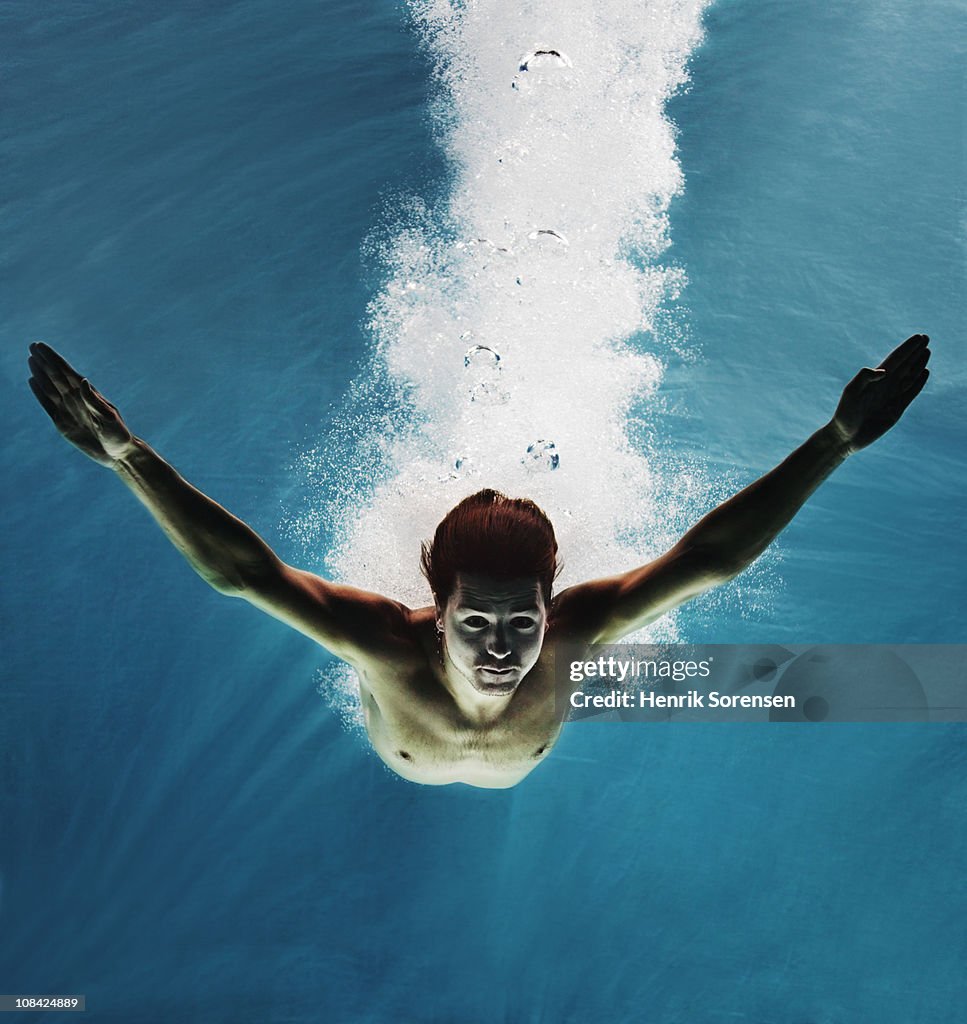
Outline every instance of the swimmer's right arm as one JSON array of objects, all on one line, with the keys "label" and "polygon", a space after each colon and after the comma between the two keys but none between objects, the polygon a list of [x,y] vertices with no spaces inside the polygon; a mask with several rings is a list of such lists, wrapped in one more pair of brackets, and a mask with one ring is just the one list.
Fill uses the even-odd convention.
[{"label": "swimmer's right arm", "polygon": [[230,596],[241,597],[327,647],[338,656],[352,662],[405,630],[406,608],[381,596],[335,584],[285,564],[255,531],[189,483],[145,442],[131,433],[116,408],[52,348],[38,342],[30,347],[31,389],[62,435],[96,462],[113,470],[146,508],[193,569],[215,589]]},{"label": "swimmer's right arm", "polygon": [[406,634],[408,609],[379,595],[337,584],[284,563],[254,530],[186,481],[141,439],[133,438],[131,448],[115,464],[119,476],[145,506],[195,571],[220,593],[245,600],[326,647],[336,656],[358,666],[366,656],[380,653]]}]

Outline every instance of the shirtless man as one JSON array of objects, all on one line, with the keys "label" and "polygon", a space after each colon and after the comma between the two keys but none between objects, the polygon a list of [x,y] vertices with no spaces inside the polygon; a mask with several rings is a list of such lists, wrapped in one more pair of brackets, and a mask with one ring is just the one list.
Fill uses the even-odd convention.
[{"label": "shirtless man", "polygon": [[511,787],[522,780],[553,748],[565,716],[555,688],[554,647],[559,644],[614,643],[703,591],[733,578],[758,557],[826,477],[850,455],[875,441],[894,425],[927,381],[928,337],[916,334],[896,348],[876,369],[862,368],[845,389],[832,419],[774,469],[704,517],[664,555],[633,571],[576,585],[551,598],[558,553],[552,526],[536,504],[485,490],[464,500],[439,524],[432,543],[423,547],[423,569],[435,598],[433,606],[413,610],[388,598],[331,582],[283,563],[254,531],[181,478],[173,468],[128,429],[116,408],[51,348],[39,342],[30,347],[31,390],[66,439],[95,461],[113,470],[145,506],[193,568],[219,592],[244,599],[315,640],[357,670],[367,731],[380,758],[401,777],[424,784],[464,783],[487,788]]}]

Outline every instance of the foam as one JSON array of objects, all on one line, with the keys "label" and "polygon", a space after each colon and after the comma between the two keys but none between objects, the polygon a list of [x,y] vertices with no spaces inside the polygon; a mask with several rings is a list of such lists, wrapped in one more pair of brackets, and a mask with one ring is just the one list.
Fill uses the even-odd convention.
[{"label": "foam", "polygon": [[[308,545],[323,524],[335,541],[326,563],[329,575],[416,605],[429,603],[429,590],[417,571],[419,545],[456,501],[484,485],[536,500],[554,521],[565,563],[561,585],[630,568],[664,551],[693,520],[703,490],[698,471],[628,439],[629,411],[647,424],[656,413],[665,353],[681,348],[681,338],[665,334],[663,312],[685,285],[684,269],[660,261],[669,243],[668,206],[684,185],[664,102],[687,81],[686,61],[700,39],[704,0],[610,3],[571,0],[567,3],[414,1],[410,19],[434,63],[437,94],[432,110],[437,136],[454,168],[452,189],[437,208],[411,197],[369,242],[388,272],[386,282],[368,308],[373,360],[347,401],[345,421],[323,447],[303,456],[302,469],[322,506],[294,518],[293,526]],[[524,453],[537,441],[553,442],[559,461],[554,472],[534,472]],[[466,354],[477,345],[499,352],[499,366],[466,366]],[[677,639],[673,614],[647,631],[653,639]],[[554,50],[560,58],[533,55]]]}]

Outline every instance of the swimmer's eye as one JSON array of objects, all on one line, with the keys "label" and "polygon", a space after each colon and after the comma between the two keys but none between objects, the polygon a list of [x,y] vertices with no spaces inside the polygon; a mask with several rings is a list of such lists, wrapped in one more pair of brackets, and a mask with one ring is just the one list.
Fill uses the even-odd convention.
[{"label": "swimmer's eye", "polygon": [[510,621],[512,626],[517,629],[527,629],[536,626],[536,620],[527,617],[517,616]]},{"label": "swimmer's eye", "polygon": [[465,625],[471,628],[484,628],[487,624],[487,620],[482,616],[476,615],[472,615],[463,620]]}]

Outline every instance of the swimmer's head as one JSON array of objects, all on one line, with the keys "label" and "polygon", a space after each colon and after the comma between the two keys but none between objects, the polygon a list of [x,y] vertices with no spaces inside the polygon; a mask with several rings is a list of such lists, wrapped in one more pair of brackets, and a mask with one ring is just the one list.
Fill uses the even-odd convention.
[{"label": "swimmer's head", "polygon": [[462,501],[438,525],[432,544],[423,546],[422,567],[434,593],[437,624],[449,664],[479,692],[493,697],[511,694],[537,660],[542,648],[553,581],[557,571],[557,546],[552,526],[542,511],[532,501],[508,498],[496,491],[484,490]]},{"label": "swimmer's head", "polygon": [[445,606],[453,590],[458,573],[482,574],[502,579],[534,577],[538,580],[545,605],[549,605],[552,585],[559,569],[557,558],[558,549],[553,527],[544,512],[529,499],[512,499],[492,489],[484,489],[464,499],[449,512],[437,527],[432,543],[423,545],[421,565],[439,607]]},{"label": "swimmer's head", "polygon": [[442,633],[441,648],[450,674],[453,670],[479,693],[488,696],[510,696],[537,661],[542,649],[547,622],[547,611],[540,582],[534,576],[505,579],[474,573],[458,573],[453,590],[444,607],[437,606],[437,628]]}]

